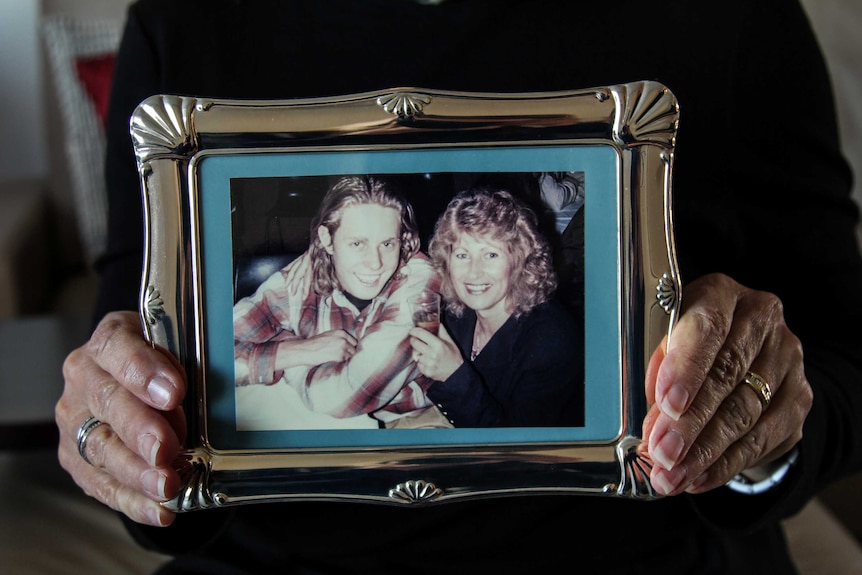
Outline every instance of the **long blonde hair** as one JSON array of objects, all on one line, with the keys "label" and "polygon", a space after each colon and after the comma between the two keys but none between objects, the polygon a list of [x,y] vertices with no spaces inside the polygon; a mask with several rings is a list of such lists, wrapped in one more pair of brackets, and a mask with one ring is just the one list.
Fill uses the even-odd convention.
[{"label": "long blonde hair", "polygon": [[321,242],[317,231],[320,226],[327,227],[332,238],[340,225],[342,214],[347,207],[355,205],[373,204],[394,209],[400,214],[400,261],[402,265],[418,252],[420,243],[413,210],[409,203],[383,181],[373,176],[345,176],[336,182],[329,190],[323,199],[317,215],[311,223],[311,243],[309,248],[312,265],[312,287],[319,295],[328,295],[339,286],[331,256]]},{"label": "long blonde hair", "polygon": [[490,237],[506,246],[513,257],[513,266],[507,297],[513,307],[512,313],[516,318],[548,300],[558,285],[553,266],[550,245],[539,230],[537,217],[529,207],[506,191],[492,188],[477,188],[462,192],[453,199],[436,223],[434,233],[429,245],[429,253],[434,265],[442,275],[442,293],[447,303],[447,308],[456,315],[461,316],[466,305],[457,298],[449,273],[449,260],[453,247],[463,233]]}]

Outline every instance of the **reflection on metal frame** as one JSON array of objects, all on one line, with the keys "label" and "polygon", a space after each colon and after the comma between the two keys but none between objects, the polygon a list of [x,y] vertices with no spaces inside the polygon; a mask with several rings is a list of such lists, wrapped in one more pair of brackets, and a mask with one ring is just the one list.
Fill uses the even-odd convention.
[{"label": "reflection on metal frame", "polygon": [[[228,101],[165,95],[147,98],[132,115],[131,128],[143,191],[146,235],[140,306],[146,338],[176,355],[189,374],[190,390],[185,404],[191,436],[181,466],[185,488],[168,506],[177,511],[254,502],[302,499],[356,500],[403,505],[425,505],[477,496],[541,493],[570,493],[650,499],[657,497],[649,482],[650,459],[639,451],[641,423],[647,409],[642,383],[649,354],[673,326],[680,308],[681,290],[673,241],[671,176],[679,109],[672,92],[656,82],[635,83],[567,92],[516,94],[461,93],[409,88],[331,98],[282,101]],[[202,153],[275,153],[294,150],[323,151],[348,147],[363,149],[459,149],[470,147],[540,146],[562,144],[611,146],[618,156],[619,277],[621,432],[614,441],[439,445],[321,449],[223,449],[212,443],[207,426],[206,354],[198,218],[193,205],[197,183],[193,160]]]}]

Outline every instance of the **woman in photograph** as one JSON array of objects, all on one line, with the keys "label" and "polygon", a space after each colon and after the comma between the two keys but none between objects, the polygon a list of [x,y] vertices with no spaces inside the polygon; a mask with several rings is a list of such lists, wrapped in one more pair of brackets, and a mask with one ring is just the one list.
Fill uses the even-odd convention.
[{"label": "woman in photograph", "polygon": [[535,213],[505,190],[481,188],[460,193],[451,201],[437,223],[428,250],[442,277],[442,291],[447,314],[437,334],[416,326],[410,333],[414,357],[422,374],[436,381],[426,392],[456,427],[583,426],[583,331],[561,305],[551,299],[557,284],[548,243],[539,231]]}]

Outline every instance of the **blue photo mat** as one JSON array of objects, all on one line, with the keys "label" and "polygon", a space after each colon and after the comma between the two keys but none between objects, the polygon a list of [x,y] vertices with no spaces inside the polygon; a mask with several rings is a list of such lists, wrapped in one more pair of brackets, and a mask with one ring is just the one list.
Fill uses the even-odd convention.
[{"label": "blue photo mat", "polygon": [[[620,243],[619,236],[620,171],[618,151],[610,145],[564,145],[560,146],[408,150],[205,154],[197,159],[197,186],[201,271],[204,311],[206,426],[208,443],[216,450],[248,449],[343,448],[436,445],[471,445],[576,442],[604,443],[617,440],[622,430],[622,368],[620,355],[619,274]],[[355,174],[399,174],[452,172],[552,172],[556,171],[584,171],[586,198],[585,210],[585,426],[568,428],[503,428],[461,429],[237,431],[233,357],[233,278],[230,179]]]}]

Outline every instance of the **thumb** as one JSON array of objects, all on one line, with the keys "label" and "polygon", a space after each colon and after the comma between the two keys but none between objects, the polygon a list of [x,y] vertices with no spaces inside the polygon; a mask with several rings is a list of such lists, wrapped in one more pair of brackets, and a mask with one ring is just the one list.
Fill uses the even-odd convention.
[{"label": "thumb", "polygon": [[656,399],[655,395],[657,378],[659,369],[666,355],[667,345],[667,336],[665,336],[654,351],[649,360],[645,375],[645,391],[647,402],[651,405],[655,403]]}]

